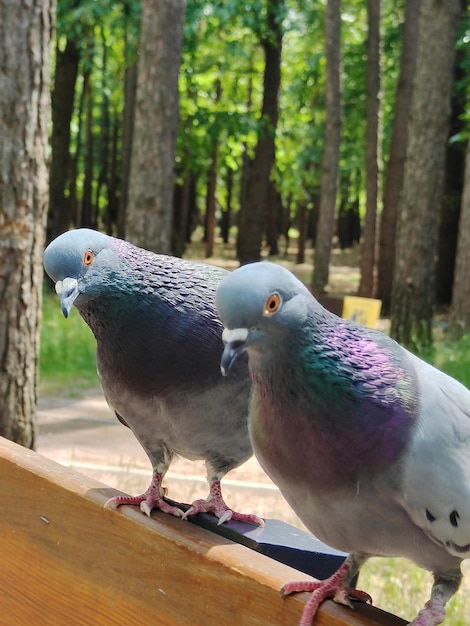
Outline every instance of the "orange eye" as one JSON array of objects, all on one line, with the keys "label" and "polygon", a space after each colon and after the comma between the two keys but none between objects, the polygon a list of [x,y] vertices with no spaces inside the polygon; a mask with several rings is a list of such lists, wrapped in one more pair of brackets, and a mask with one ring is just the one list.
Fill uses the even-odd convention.
[{"label": "orange eye", "polygon": [[268,317],[274,315],[279,309],[282,303],[282,299],[278,293],[272,293],[267,299],[265,303],[264,308],[263,315]]},{"label": "orange eye", "polygon": [[92,263],[94,259],[94,255],[92,251],[91,250],[87,250],[84,255],[83,260],[84,265],[88,266]]}]

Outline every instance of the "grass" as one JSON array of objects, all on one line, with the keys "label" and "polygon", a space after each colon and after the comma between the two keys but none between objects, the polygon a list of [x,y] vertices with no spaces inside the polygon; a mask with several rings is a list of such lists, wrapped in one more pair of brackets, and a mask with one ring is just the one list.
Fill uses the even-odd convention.
[{"label": "grass", "polygon": [[446,338],[436,341],[435,345],[434,364],[438,368],[452,376],[461,382],[470,389],[470,335],[464,335],[459,341],[453,341]]},{"label": "grass", "polygon": [[41,335],[40,364],[39,382],[41,395],[65,395],[72,397],[80,394],[81,390],[93,387],[99,386],[96,370],[95,349],[95,340],[89,328],[83,321],[75,308],[71,310],[69,318],[65,319],[61,313],[59,299],[55,294],[45,293],[43,301],[43,313]]},{"label": "grass", "polygon": [[[431,573],[419,568],[410,561],[403,558],[372,558],[361,570],[358,587],[367,591],[372,596],[374,605],[384,610],[408,620],[413,619],[429,598],[433,579]],[[445,626],[469,626],[470,604],[469,594],[470,586],[470,569],[466,561],[463,568],[465,578],[459,591],[449,602],[446,613]]]}]

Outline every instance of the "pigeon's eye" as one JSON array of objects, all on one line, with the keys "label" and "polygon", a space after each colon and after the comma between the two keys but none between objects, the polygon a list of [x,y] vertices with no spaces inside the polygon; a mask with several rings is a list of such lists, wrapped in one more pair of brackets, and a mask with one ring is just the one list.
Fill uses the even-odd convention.
[{"label": "pigeon's eye", "polygon": [[264,308],[263,315],[267,317],[274,315],[279,309],[281,305],[282,301],[281,296],[277,293],[272,293],[267,299],[265,303]]},{"label": "pigeon's eye", "polygon": [[94,255],[92,251],[88,250],[89,251],[86,251],[84,255],[83,260],[84,265],[88,266],[92,263],[94,259]]}]

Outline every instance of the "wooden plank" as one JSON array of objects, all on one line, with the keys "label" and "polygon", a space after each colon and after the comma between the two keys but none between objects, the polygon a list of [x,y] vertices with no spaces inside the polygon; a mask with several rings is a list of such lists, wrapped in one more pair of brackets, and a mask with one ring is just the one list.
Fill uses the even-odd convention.
[{"label": "wooden plank", "polygon": [[[196,526],[157,512],[148,518],[133,507],[122,507],[117,512],[103,508],[104,502],[117,492],[105,485],[69,470],[33,452],[0,438],[0,493],[1,503],[0,526],[0,624],[7,626],[29,624],[52,625],[128,625],[163,626],[208,625],[285,626],[298,624],[307,593],[280,600],[279,589],[284,582],[310,577],[254,551]],[[321,607],[314,626],[405,626],[403,620],[362,604],[353,612],[328,601]]]}]

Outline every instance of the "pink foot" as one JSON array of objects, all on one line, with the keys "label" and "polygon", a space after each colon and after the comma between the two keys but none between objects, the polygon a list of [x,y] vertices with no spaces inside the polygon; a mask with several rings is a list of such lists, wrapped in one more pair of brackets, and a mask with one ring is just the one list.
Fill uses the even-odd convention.
[{"label": "pink foot", "polygon": [[292,593],[305,591],[312,592],[312,594],[305,606],[301,619],[300,626],[310,626],[315,615],[321,603],[326,599],[331,598],[336,602],[347,606],[353,608],[351,599],[366,602],[372,602],[371,597],[365,592],[353,589],[343,586],[343,582],[347,578],[350,568],[349,564],[345,562],[331,577],[325,580],[316,582],[310,581],[304,581],[288,583],[281,588],[280,594],[282,598]]},{"label": "pink foot", "polygon": [[183,517],[184,513],[180,508],[169,505],[163,498],[165,491],[161,486],[163,476],[159,473],[154,473],[151,483],[145,493],[137,496],[118,496],[111,498],[105,503],[105,507],[110,508],[116,508],[121,505],[139,505],[142,512],[150,516],[152,509],[158,509],[165,513],[173,515],[177,517]]},{"label": "pink foot", "polygon": [[210,485],[210,494],[206,500],[196,500],[184,514],[183,517],[185,519],[189,516],[199,513],[212,513],[219,518],[218,526],[231,519],[260,526],[264,527],[264,521],[259,517],[253,514],[245,514],[236,512],[232,510],[227,506],[222,497],[220,480],[213,480]]},{"label": "pink foot", "polygon": [[445,609],[444,604],[441,598],[436,597],[431,599],[426,603],[424,608],[420,611],[414,620],[410,624],[410,626],[436,626],[444,621],[445,615]]}]

